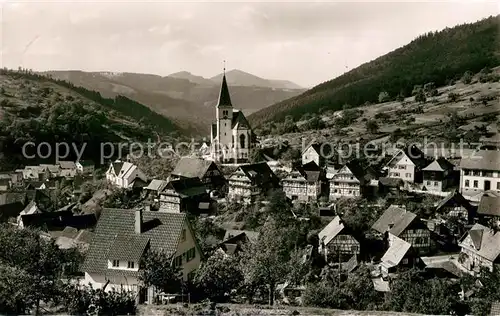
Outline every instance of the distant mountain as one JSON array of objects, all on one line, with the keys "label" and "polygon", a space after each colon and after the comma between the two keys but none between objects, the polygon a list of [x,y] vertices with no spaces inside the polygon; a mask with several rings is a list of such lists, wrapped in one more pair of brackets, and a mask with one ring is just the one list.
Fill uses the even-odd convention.
[{"label": "distant mountain", "polygon": [[187,71],[181,71],[168,75],[168,77],[173,78],[181,79],[185,79],[193,83],[199,84],[202,85],[214,85],[213,81],[212,81],[201,76],[194,75],[191,73]]},{"label": "distant mountain", "polygon": [[436,86],[442,86],[452,80],[459,79],[466,71],[477,72],[484,67],[493,67],[500,64],[500,47],[498,43],[500,24],[500,16],[496,16],[471,24],[465,24],[443,30],[439,32],[433,32],[420,36],[410,43],[372,61],[366,63],[336,78],[318,85],[295,97],[280,102],[250,115],[249,120],[254,126],[267,122],[283,121],[288,114],[297,120],[306,113],[318,113],[330,110],[341,110],[346,103],[352,106],[364,105],[366,102],[377,103],[380,92],[385,91],[394,100],[399,93],[406,97],[410,96],[414,86],[434,82]]},{"label": "distant mountain", "polygon": [[[284,80],[274,80],[264,79],[254,75],[237,69],[234,69],[226,72],[226,78],[229,85],[240,86],[248,86],[265,87],[279,89],[304,89],[296,84],[290,81]],[[221,82],[223,73],[221,73],[209,79],[215,82]]]},{"label": "distant mountain", "polygon": [[[220,86],[220,82],[193,75],[186,72],[177,73],[164,77],[156,75],[131,73],[95,72],[76,71],[52,71],[44,72],[54,78],[67,81],[90,90],[98,91],[104,97],[113,98],[118,95],[122,95],[147,106],[152,110],[170,119],[177,125],[182,126],[193,134],[208,135],[209,125],[215,118],[214,107],[217,101]],[[248,115],[265,107],[297,95],[306,90],[292,90],[267,87],[235,85],[229,84],[229,88],[234,106]]]}]

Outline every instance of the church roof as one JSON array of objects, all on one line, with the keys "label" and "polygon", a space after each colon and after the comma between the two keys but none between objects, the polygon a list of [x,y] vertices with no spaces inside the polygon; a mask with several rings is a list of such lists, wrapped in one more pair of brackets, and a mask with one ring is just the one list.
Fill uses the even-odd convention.
[{"label": "church roof", "polygon": [[232,123],[232,129],[250,129],[250,125],[247,120],[245,116],[242,112],[238,110],[234,110],[233,112]]},{"label": "church roof", "polygon": [[217,107],[223,106],[228,107],[232,107],[232,105],[228,88],[225,74],[224,73],[222,80],[222,82],[218,100]]}]

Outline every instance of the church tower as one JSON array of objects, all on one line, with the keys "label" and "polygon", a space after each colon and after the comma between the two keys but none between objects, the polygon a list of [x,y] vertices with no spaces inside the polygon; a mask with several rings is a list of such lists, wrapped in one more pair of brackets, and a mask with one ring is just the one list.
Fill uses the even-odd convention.
[{"label": "church tower", "polygon": [[231,155],[233,146],[232,125],[233,113],[233,109],[227,84],[225,73],[225,67],[217,105],[216,110],[217,137],[219,146],[223,148],[226,153],[226,157],[224,158],[229,159],[233,157],[227,157]]}]

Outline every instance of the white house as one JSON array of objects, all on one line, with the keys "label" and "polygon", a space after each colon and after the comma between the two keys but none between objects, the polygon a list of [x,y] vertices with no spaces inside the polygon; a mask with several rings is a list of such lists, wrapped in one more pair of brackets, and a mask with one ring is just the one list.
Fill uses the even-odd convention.
[{"label": "white house", "polygon": [[302,152],[302,165],[305,165],[312,161],[314,161],[317,165],[321,167],[325,167],[326,162],[333,159],[336,152],[330,144],[324,143],[326,144],[310,143]]},{"label": "white house", "polygon": [[76,175],[77,171],[77,167],[74,161],[60,161],[59,164],[61,169],[60,176],[68,178],[74,178]]},{"label": "white house", "polygon": [[136,180],[139,180],[145,183],[147,182],[147,178],[145,174],[135,165],[131,163],[127,162],[122,162],[118,160],[110,164],[110,165],[106,173],[106,177],[107,181],[116,186],[120,188],[131,188]]},{"label": "white house", "polygon": [[388,178],[398,178],[404,181],[412,183],[422,183],[422,170],[427,164],[425,157],[425,155],[421,152],[419,148],[414,145],[412,146],[407,146],[403,149],[398,151],[392,158],[388,163],[384,169],[388,169]]},{"label": "white house", "polygon": [[101,288],[109,281],[106,291],[115,290],[129,290],[141,293],[141,300],[151,302],[154,292],[152,288],[142,290],[138,279],[139,263],[148,250],[162,251],[172,259],[171,264],[181,268],[183,280],[189,280],[200,265],[202,258],[202,253],[196,241],[194,232],[185,213],[164,213],[139,209],[135,210],[119,209],[103,209],[95,230],[94,236],[88,250],[83,267],[85,274],[84,284],[90,284],[95,288]]},{"label": "white house", "polygon": [[459,258],[459,263],[471,273],[479,272],[481,267],[485,267],[491,271],[500,263],[500,232],[496,232],[491,229],[480,224],[475,224],[459,243],[461,250]]},{"label": "white house", "polygon": [[481,150],[467,157],[463,157],[460,162],[460,193],[469,200],[479,202],[482,194],[487,191],[493,191],[500,192],[500,151]]}]

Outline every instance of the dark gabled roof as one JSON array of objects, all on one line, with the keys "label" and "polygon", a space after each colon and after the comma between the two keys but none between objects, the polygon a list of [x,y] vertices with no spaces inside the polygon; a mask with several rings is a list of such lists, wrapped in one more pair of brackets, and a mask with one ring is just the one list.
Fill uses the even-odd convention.
[{"label": "dark gabled roof", "polygon": [[478,208],[477,213],[481,215],[500,216],[500,197],[491,196],[483,195],[481,198]]},{"label": "dark gabled roof", "polygon": [[106,259],[111,260],[128,260],[138,262],[141,257],[145,251],[147,246],[149,242],[149,237],[140,235],[118,234],[114,236],[110,236],[113,240],[111,248],[107,255]]},{"label": "dark gabled roof", "polygon": [[89,160],[79,160],[78,163],[85,167],[86,166],[93,166],[96,164],[93,161]]},{"label": "dark gabled roof", "polygon": [[322,169],[313,161],[311,161],[301,166],[299,166],[295,169],[309,182],[316,182],[320,181],[323,175]]},{"label": "dark gabled roof", "polygon": [[123,275],[136,276],[137,272],[131,271],[107,269],[107,259],[111,250],[113,250],[114,236],[124,236],[122,238],[126,238],[132,236],[142,236],[149,239],[151,249],[158,251],[162,251],[168,254],[172,254],[176,252],[179,240],[187,219],[185,213],[166,213],[154,211],[143,211],[143,232],[139,235],[135,233],[135,210],[123,209],[113,209],[105,208],[102,211],[84,263],[83,269],[85,272],[119,276]]},{"label": "dark gabled roof", "polygon": [[[30,227],[46,228],[49,230],[54,227],[63,227],[67,225],[62,225],[59,223],[63,222],[63,218],[68,217],[72,217],[73,215],[71,211],[65,210],[67,211],[55,212],[45,212],[23,215],[21,215],[22,222],[25,227],[29,226]],[[33,202],[28,205],[32,205]]]},{"label": "dark gabled roof", "polygon": [[258,240],[259,234],[258,232],[246,230],[226,230],[223,240],[223,243],[238,243],[235,241],[240,241],[244,239],[245,237],[248,241],[252,242],[256,242]]},{"label": "dark gabled roof", "polygon": [[448,161],[448,160],[443,157],[439,157],[436,159],[424,168],[421,170],[426,171],[443,171],[452,170],[454,169],[454,165]]},{"label": "dark gabled roof", "polygon": [[117,175],[118,176],[122,168],[124,163],[120,161],[121,162],[116,162],[116,161],[112,163],[113,169],[115,173],[115,175]]},{"label": "dark gabled roof", "polygon": [[439,203],[436,207],[437,212],[438,211],[444,207],[453,207],[460,206],[464,207],[467,211],[472,211],[473,208],[469,201],[462,196],[458,191],[459,190],[455,189],[449,195],[439,202]]},{"label": "dark gabled roof", "polygon": [[493,230],[480,224],[475,224],[466,235],[462,239],[460,243],[459,242],[460,247],[468,248],[469,250],[474,252],[478,255],[491,261],[495,261],[500,254],[500,232],[496,232]]},{"label": "dark gabled roof", "polygon": [[189,197],[201,195],[206,194],[208,189],[201,181],[199,178],[183,178],[175,180],[169,181],[167,185],[164,188],[161,193],[165,192],[167,190],[173,190],[178,194],[183,197]]},{"label": "dark gabled roof", "polygon": [[190,178],[194,178],[196,177],[202,179],[205,175],[208,170],[214,162],[198,158],[182,157],[178,162],[175,168],[171,174],[175,176]]},{"label": "dark gabled roof", "polygon": [[404,214],[407,213],[405,209],[395,205],[391,205],[379,218],[372,226],[372,230],[373,229],[381,233],[384,233],[390,230],[389,225],[394,225],[403,218]]},{"label": "dark gabled roof", "polygon": [[238,129],[241,128],[250,129],[250,125],[242,111],[237,110],[233,110],[232,125],[231,123],[232,128],[233,128],[237,127]]},{"label": "dark gabled roof", "polygon": [[417,215],[413,213],[409,212],[405,212],[402,216],[400,220],[395,223],[393,227],[389,230],[390,233],[396,236],[398,236],[411,225],[411,224],[417,217]]},{"label": "dark gabled roof", "polygon": [[241,170],[249,179],[257,184],[263,184],[272,181],[278,181],[278,179],[274,173],[266,162],[261,162],[261,163],[241,165],[235,173]]},{"label": "dark gabled roof", "polygon": [[470,230],[469,233],[475,249],[477,250],[481,250],[481,245],[483,233],[483,230],[479,229],[475,230]]},{"label": "dark gabled roof", "polygon": [[[371,180],[375,178],[375,174],[373,170],[370,169],[372,168],[366,168],[366,169],[362,167],[358,160],[352,160],[348,162],[344,165],[344,166],[348,168],[356,179],[360,182],[361,186],[367,183],[370,183]],[[335,175],[332,177],[335,178]]]},{"label": "dark gabled roof", "polygon": [[232,104],[230,96],[226,78],[225,74],[224,73],[222,80],[219,96],[218,100],[217,107],[223,106],[224,107],[232,107]]}]

